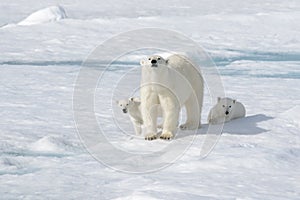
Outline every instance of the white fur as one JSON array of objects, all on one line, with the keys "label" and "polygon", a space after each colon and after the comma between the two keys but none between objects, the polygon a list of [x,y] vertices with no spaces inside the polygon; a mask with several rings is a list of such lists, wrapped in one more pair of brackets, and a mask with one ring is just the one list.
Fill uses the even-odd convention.
[{"label": "white fur", "polygon": [[208,123],[212,124],[216,124],[230,121],[230,120],[238,118],[245,117],[246,113],[246,112],[245,108],[243,104],[237,101],[230,98],[222,98],[218,97],[217,103],[210,111],[208,117]]},{"label": "white fur", "polygon": [[175,54],[170,56],[165,60],[160,56],[155,55],[141,61],[142,69],[141,92],[141,111],[147,132],[145,139],[151,140],[157,138],[157,128],[156,124],[157,114],[155,109],[150,109],[153,105],[160,104],[164,113],[164,120],[163,129],[161,137],[163,139],[171,139],[175,130],[177,129],[179,114],[181,106],[185,106],[187,113],[187,120],[185,124],[180,125],[180,129],[196,129],[200,127],[202,103],[203,103],[203,78],[197,69],[184,56]]},{"label": "white fur", "polygon": [[[141,112],[141,102],[139,98],[135,97],[130,97],[132,98],[119,100],[118,99],[117,103],[124,113],[128,113],[130,117],[130,119],[133,124],[135,131],[136,135],[140,135],[142,131],[143,120]],[[160,117],[162,116],[162,112],[159,105],[156,105],[155,109],[157,109],[158,116]]]}]

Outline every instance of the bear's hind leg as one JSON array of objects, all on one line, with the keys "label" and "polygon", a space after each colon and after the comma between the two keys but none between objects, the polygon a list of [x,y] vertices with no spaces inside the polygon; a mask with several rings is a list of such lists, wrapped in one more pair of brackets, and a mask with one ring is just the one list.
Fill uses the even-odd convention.
[{"label": "bear's hind leg", "polygon": [[185,123],[180,125],[179,128],[182,130],[194,130],[200,128],[201,124],[201,108],[199,108],[199,102],[197,102],[196,98],[192,96],[186,101],[185,106],[187,115],[187,119]]}]

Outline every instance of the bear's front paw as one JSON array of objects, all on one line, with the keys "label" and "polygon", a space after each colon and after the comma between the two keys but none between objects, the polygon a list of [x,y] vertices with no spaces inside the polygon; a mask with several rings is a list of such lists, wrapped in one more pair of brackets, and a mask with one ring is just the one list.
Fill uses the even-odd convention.
[{"label": "bear's front paw", "polygon": [[160,139],[169,140],[173,138],[173,134],[169,131],[167,132],[165,132],[161,134]]},{"label": "bear's front paw", "polygon": [[145,140],[153,140],[157,139],[157,134],[151,133],[147,134],[146,133]]},{"label": "bear's front paw", "polygon": [[200,126],[200,122],[199,124],[193,123],[186,123],[181,125],[178,127],[182,130],[194,130],[200,128],[201,124]]}]

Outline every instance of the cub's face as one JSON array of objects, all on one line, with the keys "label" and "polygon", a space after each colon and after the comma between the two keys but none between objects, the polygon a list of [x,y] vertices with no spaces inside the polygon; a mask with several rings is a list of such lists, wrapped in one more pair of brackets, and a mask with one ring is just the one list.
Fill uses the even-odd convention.
[{"label": "cub's face", "polygon": [[167,64],[167,60],[166,60],[160,56],[156,55],[154,55],[149,57],[145,60],[141,60],[140,64],[143,66],[154,68],[157,68],[163,65],[166,65]]},{"label": "cub's face", "polygon": [[128,111],[128,109],[133,108],[135,103],[135,102],[139,102],[139,98],[136,98],[132,97],[128,99],[124,99],[116,101],[116,102],[121,109],[122,109],[123,113],[127,113]]},{"label": "cub's face", "polygon": [[226,116],[230,115],[230,113],[231,113],[234,106],[236,102],[237,101],[229,98],[220,98],[219,96],[218,101],[218,105],[219,109],[221,109],[223,114]]}]

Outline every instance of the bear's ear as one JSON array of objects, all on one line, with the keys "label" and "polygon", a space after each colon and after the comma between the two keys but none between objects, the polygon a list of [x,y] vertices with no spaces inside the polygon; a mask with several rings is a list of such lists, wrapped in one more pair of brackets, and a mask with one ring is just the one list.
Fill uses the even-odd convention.
[{"label": "bear's ear", "polygon": [[233,100],[234,105],[236,102],[236,100]]},{"label": "bear's ear", "polygon": [[168,58],[166,61],[166,64],[168,64],[169,60]]},{"label": "bear's ear", "polygon": [[221,98],[222,97],[218,97],[217,100],[217,102],[220,102]]}]

